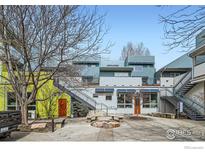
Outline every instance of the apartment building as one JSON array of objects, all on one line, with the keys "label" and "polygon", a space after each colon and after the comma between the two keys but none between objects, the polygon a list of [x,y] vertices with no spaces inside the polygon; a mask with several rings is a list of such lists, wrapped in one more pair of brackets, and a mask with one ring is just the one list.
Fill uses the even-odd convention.
[{"label": "apartment building", "polygon": [[[192,76],[191,83],[195,85],[195,87],[189,91],[187,95],[191,97],[197,102],[204,108],[204,115],[205,113],[205,44],[203,44],[195,49],[191,54],[190,52],[190,57],[191,57],[193,61],[192,70]],[[203,33],[200,35],[205,41],[204,36],[205,36],[205,31],[203,31]]]},{"label": "apartment building", "polygon": [[[107,112],[117,114],[136,114],[158,112],[159,94],[159,85],[154,84],[155,63],[154,56],[135,56],[133,57],[129,57],[124,61],[118,60],[120,61],[107,60],[96,58],[88,59],[84,60],[74,61],[73,64],[77,66],[81,65],[81,69],[82,84],[78,88],[72,89],[67,84],[67,91],[71,97],[71,101],[73,105],[77,103],[82,104],[90,109],[101,109]],[[64,90],[65,90],[65,83],[61,82],[58,86]],[[85,80],[85,76],[88,79],[90,80]]]},{"label": "apartment building", "polygon": [[[203,31],[196,36],[196,48],[189,53],[182,56],[176,60],[171,63],[172,67],[174,66],[179,68],[183,64],[183,73],[171,76],[167,72],[163,74],[162,70],[164,70],[167,68],[161,70],[157,72],[162,74],[160,78],[160,103],[159,112],[174,113],[179,115],[184,114],[191,119],[196,120],[205,120],[205,44],[204,46],[205,40],[205,31]],[[171,71],[169,63],[167,69]],[[191,64],[191,72],[188,67],[190,67],[190,62]],[[191,57],[191,63],[190,61]],[[176,73],[176,69],[175,72]]]},{"label": "apartment building", "polygon": [[125,61],[125,66],[132,67],[133,69],[131,76],[136,77],[142,77],[142,83],[143,85],[147,85],[154,84],[155,82],[154,75],[156,71],[155,66],[155,57],[153,56],[129,56]]},{"label": "apartment building", "polygon": [[[189,53],[185,54],[163,67],[159,71],[155,72],[155,60],[154,56],[132,56],[128,57],[124,60],[108,60],[98,57],[83,57],[71,62],[78,72],[75,77],[77,82],[72,81],[69,83],[59,78],[51,83],[52,88],[57,88],[64,92],[69,103],[67,108],[66,115],[77,116],[85,116],[89,110],[96,109],[103,110],[111,114],[143,114],[157,112],[173,113],[178,115],[184,113],[190,118],[196,120],[196,119],[205,120],[205,93],[205,45],[200,42],[205,42],[203,32],[196,37],[196,49]],[[1,101],[0,106],[1,110],[8,110],[10,107],[6,101]],[[37,114],[40,114],[41,107],[37,106],[34,110]],[[9,97],[0,97],[2,99],[10,101]],[[59,109],[58,102],[55,102]],[[59,110],[55,115],[59,115]],[[69,76],[65,78],[74,78]],[[0,73],[6,72],[1,70]]]},{"label": "apartment building", "polygon": [[193,58],[189,57],[189,53],[185,53],[185,54],[176,59],[168,64],[159,69],[155,74],[155,76],[156,80],[160,81],[160,77],[176,77],[188,72],[190,72],[192,69],[192,59]]},{"label": "apartment building", "polygon": [[77,71],[80,73],[79,76],[82,77],[82,82],[83,82],[85,86],[89,84],[89,85],[94,84],[98,84],[99,82],[99,74],[100,70],[99,72],[100,66],[100,58],[98,57],[81,57],[81,58],[72,62],[72,63],[76,68],[77,66]]}]

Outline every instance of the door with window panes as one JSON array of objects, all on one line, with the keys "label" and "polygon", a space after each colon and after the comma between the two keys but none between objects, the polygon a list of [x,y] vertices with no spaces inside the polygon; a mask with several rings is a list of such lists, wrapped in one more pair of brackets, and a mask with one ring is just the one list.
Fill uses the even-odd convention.
[{"label": "door with window panes", "polygon": [[157,99],[157,93],[153,92],[146,92],[148,93],[143,93],[143,108],[156,108],[157,106],[157,101],[158,97]]},{"label": "door with window panes", "polygon": [[117,96],[117,107],[120,108],[132,108],[132,104],[133,94],[129,93],[118,93]]}]

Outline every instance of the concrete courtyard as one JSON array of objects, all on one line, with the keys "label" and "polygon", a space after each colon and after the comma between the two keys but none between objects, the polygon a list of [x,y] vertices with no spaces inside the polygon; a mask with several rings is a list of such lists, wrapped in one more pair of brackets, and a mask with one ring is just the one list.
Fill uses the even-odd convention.
[{"label": "concrete courtyard", "polygon": [[185,119],[169,119],[154,117],[146,117],[147,119],[142,120],[136,119],[124,118],[122,122],[120,127],[116,128],[109,129],[101,128],[96,128],[92,126],[87,122],[85,118],[68,119],[65,126],[63,128],[56,130],[53,134],[52,132],[42,133],[33,132],[29,133],[23,132],[13,132],[10,138],[2,139],[0,140],[7,141],[205,141],[205,121],[196,121]]}]

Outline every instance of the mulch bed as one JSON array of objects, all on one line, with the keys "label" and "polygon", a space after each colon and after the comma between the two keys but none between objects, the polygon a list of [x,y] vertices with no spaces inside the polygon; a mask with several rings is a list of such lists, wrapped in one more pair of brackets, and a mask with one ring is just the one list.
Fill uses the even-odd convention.
[{"label": "mulch bed", "polygon": [[139,116],[129,116],[128,119],[133,120],[152,120],[150,118]]}]

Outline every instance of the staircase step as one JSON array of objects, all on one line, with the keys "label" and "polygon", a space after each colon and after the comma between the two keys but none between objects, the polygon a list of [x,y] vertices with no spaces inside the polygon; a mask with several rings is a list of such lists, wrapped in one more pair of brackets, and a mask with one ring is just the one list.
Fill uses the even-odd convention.
[{"label": "staircase step", "polygon": [[195,117],[200,118],[205,118],[205,116],[203,115],[195,115]]},{"label": "staircase step", "polygon": [[205,121],[205,115],[189,115],[188,117],[193,120],[200,121]]}]

